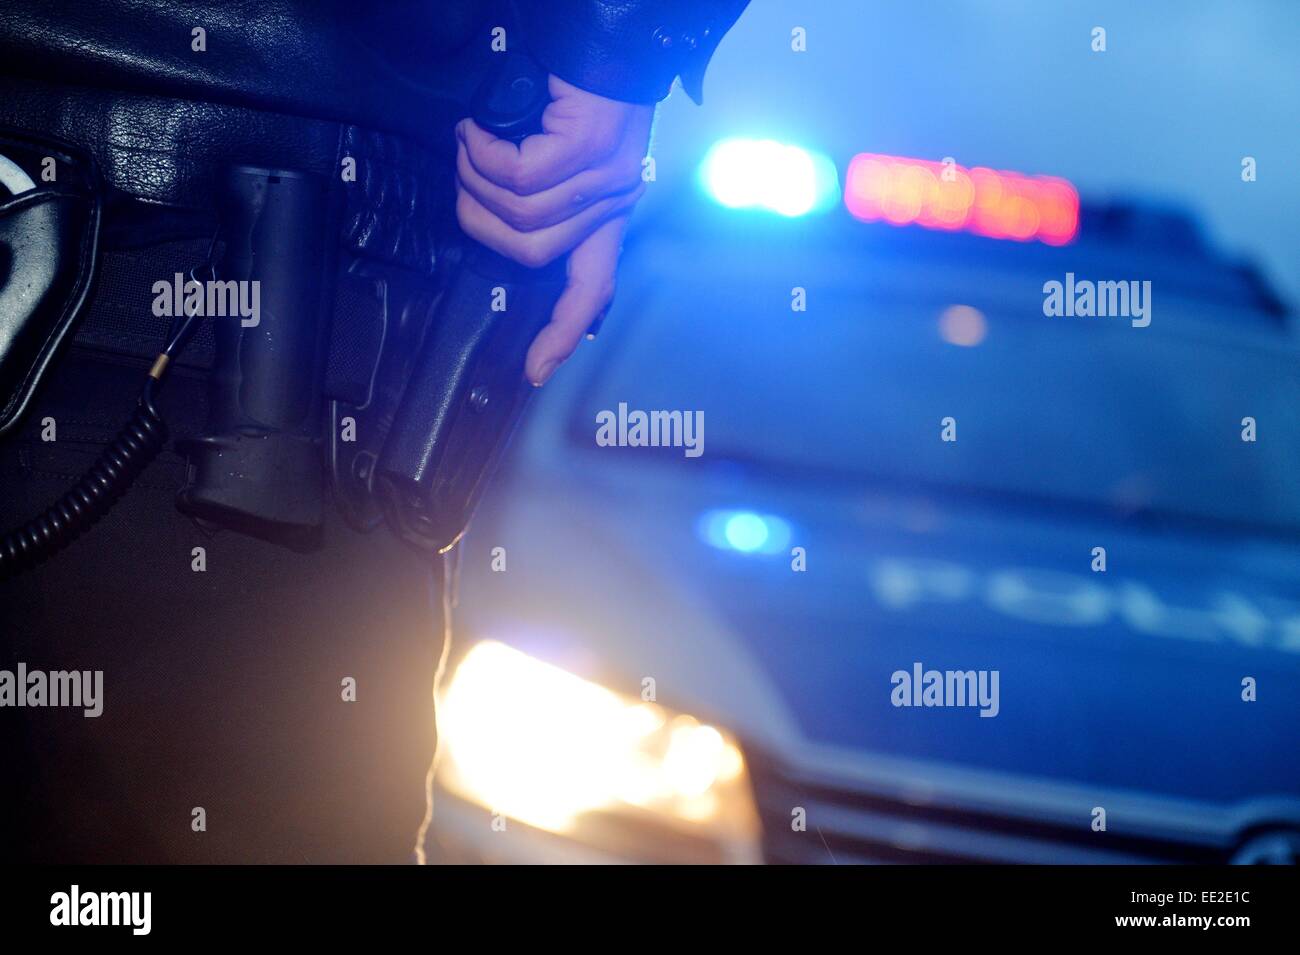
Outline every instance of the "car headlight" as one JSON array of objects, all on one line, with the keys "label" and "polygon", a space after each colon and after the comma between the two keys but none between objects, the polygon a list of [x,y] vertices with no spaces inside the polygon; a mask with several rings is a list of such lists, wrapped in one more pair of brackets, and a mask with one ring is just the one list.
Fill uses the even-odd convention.
[{"label": "car headlight", "polygon": [[[458,666],[440,702],[438,725],[444,741],[438,781],[447,789],[490,810],[550,832],[573,835],[592,814],[614,812],[664,824],[730,847],[756,847],[758,825],[743,756],[736,742],[725,732],[657,704],[622,695],[496,641],[475,644]],[[726,851],[734,859],[747,851]]]}]

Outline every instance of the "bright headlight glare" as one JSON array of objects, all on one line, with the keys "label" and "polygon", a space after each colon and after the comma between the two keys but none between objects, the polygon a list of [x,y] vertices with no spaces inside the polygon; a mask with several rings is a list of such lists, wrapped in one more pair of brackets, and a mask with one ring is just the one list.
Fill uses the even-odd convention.
[{"label": "bright headlight glare", "polygon": [[439,723],[444,746],[439,778],[445,787],[476,803],[536,827],[558,833],[572,833],[586,813],[616,811],[642,816],[722,840],[755,838],[757,823],[743,758],[735,741],[721,730],[653,703],[621,695],[499,642],[487,641],[475,645],[457,668],[440,703]]}]

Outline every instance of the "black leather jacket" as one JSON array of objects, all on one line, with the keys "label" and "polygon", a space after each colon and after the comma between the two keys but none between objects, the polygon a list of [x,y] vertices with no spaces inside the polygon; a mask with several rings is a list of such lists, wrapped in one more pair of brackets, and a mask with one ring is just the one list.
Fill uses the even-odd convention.
[{"label": "black leather jacket", "polygon": [[749,0],[514,0],[532,52],[547,70],[575,85],[613,99],[645,103],[655,102],[666,96],[674,78],[680,76],[685,90],[697,103],[701,101],[704,70],[723,35],[735,23]]},{"label": "black leather jacket", "polygon": [[[380,0],[360,4],[347,0],[0,0],[0,75],[255,106],[295,114],[358,122],[417,135],[427,123],[432,100],[446,83],[444,64],[477,39],[486,44],[494,24],[516,22],[522,38],[510,33],[509,42],[522,41],[547,70],[580,87],[611,98],[649,104],[665,97],[678,74],[690,96],[700,102],[704,69],[725,32],[733,25],[749,0]],[[200,27],[206,31],[206,51],[193,51],[190,32]]]}]

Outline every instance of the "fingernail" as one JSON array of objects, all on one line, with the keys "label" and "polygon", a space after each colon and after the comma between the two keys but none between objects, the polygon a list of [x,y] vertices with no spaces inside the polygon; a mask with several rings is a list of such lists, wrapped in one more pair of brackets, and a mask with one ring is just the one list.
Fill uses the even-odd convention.
[{"label": "fingernail", "polygon": [[559,364],[558,360],[552,359],[544,364],[535,380],[532,383],[534,387],[540,387],[546,383],[552,375]]}]

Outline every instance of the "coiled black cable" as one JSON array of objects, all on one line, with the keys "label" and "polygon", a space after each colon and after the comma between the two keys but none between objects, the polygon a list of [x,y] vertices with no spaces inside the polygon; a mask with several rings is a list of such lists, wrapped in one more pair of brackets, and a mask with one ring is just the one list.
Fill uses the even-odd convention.
[{"label": "coiled black cable", "polygon": [[167,439],[164,422],[142,402],[111,444],[106,447],[96,462],[75,485],[41,514],[6,534],[0,541],[0,579],[7,579],[46,560],[75,539],[104,515],[160,451]]},{"label": "coiled black cable", "polygon": [[33,568],[59,552],[105,515],[162,449],[167,439],[166,427],[154,403],[158,387],[172,359],[181,351],[202,318],[198,315],[185,316],[151,369],[135,412],[94,464],[74,486],[41,514],[5,534],[0,540],[0,581]]}]

